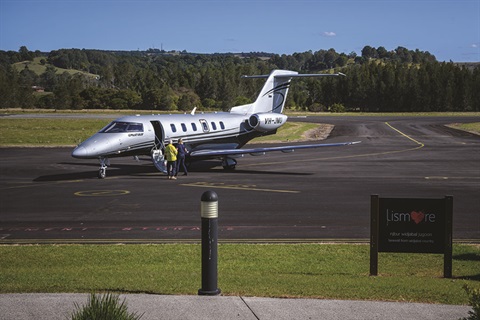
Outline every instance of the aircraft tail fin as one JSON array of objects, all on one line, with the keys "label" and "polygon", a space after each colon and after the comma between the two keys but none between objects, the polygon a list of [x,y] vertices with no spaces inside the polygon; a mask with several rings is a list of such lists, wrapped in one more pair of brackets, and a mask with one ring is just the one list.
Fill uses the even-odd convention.
[{"label": "aircraft tail fin", "polygon": [[282,113],[283,111],[291,80],[293,76],[298,74],[298,72],[283,70],[274,70],[267,76],[244,76],[244,78],[267,78],[267,79],[261,91],[253,105],[252,113],[262,113],[266,112],[277,113]]},{"label": "aircraft tail fin", "polygon": [[241,78],[265,78],[267,79],[262,89],[255,102],[251,104],[232,108],[231,112],[245,112],[250,114],[261,113],[283,113],[284,108],[290,84],[292,78],[303,77],[314,77],[337,76],[346,76],[342,73],[328,74],[298,74],[298,72],[287,70],[274,70],[268,75],[264,75],[244,76]]}]

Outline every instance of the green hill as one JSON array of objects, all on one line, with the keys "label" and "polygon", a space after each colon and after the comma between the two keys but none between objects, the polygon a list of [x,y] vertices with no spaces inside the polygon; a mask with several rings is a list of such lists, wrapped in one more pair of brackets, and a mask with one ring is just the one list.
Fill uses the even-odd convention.
[{"label": "green hill", "polygon": [[[24,61],[12,64],[19,73],[27,67],[30,70],[34,72],[39,76],[45,72],[48,66],[52,66],[47,63],[47,57],[37,57],[32,61]],[[95,78],[100,77],[97,75],[73,69],[67,69],[55,67],[56,71],[56,74],[61,74],[66,72],[72,75],[75,74],[80,73],[88,77]]]}]

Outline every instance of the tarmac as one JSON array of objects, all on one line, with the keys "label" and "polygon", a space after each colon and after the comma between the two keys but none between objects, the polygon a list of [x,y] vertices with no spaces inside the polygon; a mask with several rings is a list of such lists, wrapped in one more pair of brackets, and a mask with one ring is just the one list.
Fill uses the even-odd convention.
[{"label": "tarmac", "polygon": [[[134,294],[120,295],[120,301],[125,301],[129,313],[135,313],[142,316],[140,320],[179,319],[185,320],[192,319],[198,320],[205,319],[213,320],[218,319],[226,320],[230,319],[261,320],[301,319],[343,320],[354,319],[378,319],[401,320],[417,319],[428,320],[455,320],[466,317],[472,309],[470,306],[393,302],[332,300],[314,299],[285,299],[235,296],[193,296]],[[77,306],[82,307],[87,303],[89,294],[23,293],[25,294],[0,294],[0,320],[43,320],[70,319]]]},{"label": "tarmac", "polygon": [[[93,161],[71,160],[70,151],[63,148],[5,148],[1,150],[2,183],[0,219],[0,241],[29,241],[33,243],[55,239],[74,242],[99,240],[110,241],[145,239],[149,244],[154,239],[180,240],[198,239],[199,214],[189,203],[186,209],[174,201],[159,203],[162,199],[173,199],[180,194],[186,199],[200,200],[199,186],[221,190],[221,224],[226,226],[223,239],[260,239],[288,241],[292,239],[369,239],[369,196],[379,193],[401,197],[438,197],[454,193],[456,214],[454,232],[458,239],[478,239],[478,194],[478,152],[479,138],[445,128],[443,123],[468,122],[474,118],[418,117],[378,117],[370,118],[348,117],[331,119],[337,127],[328,142],[344,141],[350,138],[362,140],[361,148],[345,148],[313,151],[309,153],[279,154],[259,162],[256,157],[244,158],[235,173],[212,169],[207,162],[186,179],[173,184],[160,179],[151,164],[145,165],[129,159],[114,159],[108,179],[96,180],[97,164]],[[373,319],[407,320],[412,319],[457,320],[468,316],[471,306],[399,302],[329,300],[321,299],[286,299],[234,296],[190,296],[139,294],[124,294],[119,297],[125,300],[129,312],[143,314],[141,320],[160,319],[223,319],[281,320],[286,319],[320,319],[324,320]],[[0,295],[0,320],[43,320],[70,319],[77,305],[84,306],[90,295],[74,293],[15,293]],[[295,203],[302,206],[293,216],[285,203]],[[385,125],[387,121],[402,133],[392,130]],[[319,117],[309,118],[304,121],[325,121]],[[262,215],[250,212],[253,205]],[[419,149],[419,142],[428,147]]]}]

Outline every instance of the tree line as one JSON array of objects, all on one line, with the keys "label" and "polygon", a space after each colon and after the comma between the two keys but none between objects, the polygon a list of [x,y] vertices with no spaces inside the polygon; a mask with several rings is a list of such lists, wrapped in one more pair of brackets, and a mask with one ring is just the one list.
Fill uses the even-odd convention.
[{"label": "tree line", "polygon": [[[188,111],[195,107],[200,110],[227,110],[233,106],[254,101],[264,80],[242,79],[242,75],[268,74],[272,69],[285,69],[298,71],[302,73],[333,72],[346,73],[346,77],[318,79],[294,79],[287,101],[287,108],[294,110],[327,111],[411,112],[448,111],[480,111],[480,69],[477,65],[470,67],[449,62],[438,62],[431,53],[399,47],[389,51],[382,47],[365,46],[360,55],[339,53],[332,49],[282,55],[264,53],[218,54],[197,54],[185,52],[167,52],[156,49],[144,51],[110,51],[75,49],[61,49],[46,53],[29,51],[25,46],[18,51],[0,51],[0,108],[107,109],[140,109],[172,111]],[[15,64],[26,61],[24,67],[19,69]]]}]

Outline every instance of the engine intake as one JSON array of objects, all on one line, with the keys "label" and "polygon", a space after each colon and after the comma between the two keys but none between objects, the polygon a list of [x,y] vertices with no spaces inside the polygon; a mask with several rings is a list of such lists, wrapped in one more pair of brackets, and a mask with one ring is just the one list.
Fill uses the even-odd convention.
[{"label": "engine intake", "polygon": [[281,126],[286,122],[288,117],[286,115],[274,113],[261,113],[259,114],[255,114],[251,115],[248,121],[249,126],[255,130],[262,132],[266,132],[271,131],[277,129]]}]

